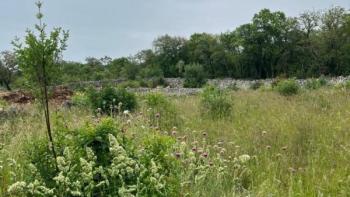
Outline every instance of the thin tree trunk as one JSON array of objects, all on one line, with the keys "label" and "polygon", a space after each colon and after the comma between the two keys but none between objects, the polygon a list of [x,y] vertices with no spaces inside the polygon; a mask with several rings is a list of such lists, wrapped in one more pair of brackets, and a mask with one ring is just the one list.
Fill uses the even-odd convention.
[{"label": "thin tree trunk", "polygon": [[46,120],[47,131],[49,139],[49,147],[51,150],[54,157],[55,161],[56,170],[58,170],[57,157],[55,146],[52,135],[50,120],[49,101],[47,87],[47,79],[45,65],[45,60],[44,51],[46,50],[43,50],[42,59],[42,70],[43,88],[43,92],[44,102],[42,103],[44,107],[45,120]]}]

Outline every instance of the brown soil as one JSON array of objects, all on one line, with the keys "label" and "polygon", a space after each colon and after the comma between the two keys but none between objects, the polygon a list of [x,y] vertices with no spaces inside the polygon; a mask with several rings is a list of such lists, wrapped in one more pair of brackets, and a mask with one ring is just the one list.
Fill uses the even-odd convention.
[{"label": "brown soil", "polygon": [[[24,92],[26,91],[18,90],[20,91],[6,92],[0,92],[0,99],[2,99],[10,103],[23,104],[32,103],[36,99],[28,92]],[[68,100],[70,100],[70,98],[73,94],[73,90],[72,92],[69,88],[62,86],[57,86],[53,91],[50,97],[50,101],[56,103],[62,103]]]}]

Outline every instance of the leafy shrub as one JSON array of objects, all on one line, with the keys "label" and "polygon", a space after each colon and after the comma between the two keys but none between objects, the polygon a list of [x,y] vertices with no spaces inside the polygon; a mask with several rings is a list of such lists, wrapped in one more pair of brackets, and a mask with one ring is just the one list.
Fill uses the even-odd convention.
[{"label": "leafy shrub", "polygon": [[139,81],[133,80],[127,80],[129,81],[125,81],[119,84],[118,85],[119,88],[139,88],[141,85]]},{"label": "leafy shrub", "polygon": [[141,83],[143,87],[154,88],[158,87],[159,86],[166,86],[167,84],[163,77],[151,77],[153,78],[143,79]]},{"label": "leafy shrub", "polygon": [[214,86],[208,86],[206,87],[205,87],[201,95],[201,106],[203,114],[204,114],[215,119],[219,118],[218,119],[226,117],[230,115],[232,107],[232,105],[228,96],[226,92]]},{"label": "leafy shrub", "polygon": [[259,81],[256,81],[252,83],[249,88],[252,90],[256,90],[260,88],[262,85],[263,87],[263,83]]},{"label": "leafy shrub", "polygon": [[191,64],[185,66],[184,79],[184,87],[191,88],[199,88],[203,86],[206,82],[206,74],[204,70],[202,65],[198,64]]},{"label": "leafy shrub", "polygon": [[174,127],[180,127],[182,123],[182,121],[178,114],[176,110],[176,107],[163,95],[159,93],[151,93],[147,95],[145,99],[147,108],[147,114],[149,119],[152,126],[156,126],[163,129],[170,129]]},{"label": "leafy shrub", "polygon": [[126,89],[120,88],[117,89],[109,86],[110,87],[106,87],[99,91],[97,91],[94,89],[90,89],[89,94],[89,98],[92,104],[93,110],[99,110],[103,113],[111,115],[115,113],[120,113],[121,111],[128,110],[133,110],[135,109],[137,104],[136,97],[133,93],[128,92]]},{"label": "leafy shrub", "polygon": [[71,100],[74,106],[83,107],[90,106],[90,101],[88,96],[83,92],[77,92],[72,96]]},{"label": "leafy shrub", "polygon": [[[187,143],[174,137],[163,135],[158,133],[146,134],[144,141],[137,144],[122,133],[113,119],[102,119],[101,123],[84,126],[77,131],[70,131],[64,127],[56,141],[58,148],[57,169],[51,164],[43,161],[54,161],[45,143],[38,143],[43,139],[30,138],[27,146],[23,148],[28,151],[23,153],[28,160],[22,165],[18,165],[12,159],[12,169],[11,173],[13,177],[7,190],[9,196],[182,196],[182,192],[191,193],[207,186],[210,182],[218,184],[218,190],[223,189],[219,186],[230,177],[234,179],[235,187],[239,188],[247,175],[247,164],[250,159],[250,155],[237,155],[232,158],[226,158],[221,153],[226,149],[218,147],[211,149],[205,141],[196,143],[194,148],[192,143]],[[228,171],[231,164],[235,167],[234,178]],[[102,163],[99,158],[101,155],[108,155]],[[102,143],[98,146],[93,142],[97,140]],[[204,195],[207,189],[199,194]],[[100,149],[102,144],[104,148]]]},{"label": "leafy shrub", "polygon": [[326,85],[327,83],[326,79],[323,78],[315,79],[314,78],[312,79],[307,80],[305,86],[307,89],[314,90],[318,89]]},{"label": "leafy shrub", "polygon": [[300,89],[300,86],[296,80],[292,79],[287,79],[289,80],[283,80],[279,82],[275,88],[281,95],[288,96],[294,95],[298,93]]}]

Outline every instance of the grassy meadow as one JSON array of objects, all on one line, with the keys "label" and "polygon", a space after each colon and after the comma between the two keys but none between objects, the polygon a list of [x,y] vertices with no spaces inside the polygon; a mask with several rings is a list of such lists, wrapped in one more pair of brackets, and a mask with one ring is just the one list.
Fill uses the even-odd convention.
[{"label": "grassy meadow", "polygon": [[[232,106],[229,114],[222,118],[216,119],[203,115],[200,96],[165,96],[175,117],[167,118],[165,113],[160,114],[155,124],[151,124],[150,111],[155,110],[148,107],[144,95],[137,95],[138,106],[135,111],[109,117],[116,123],[123,134],[138,146],[142,146],[145,139],[155,135],[168,136],[178,143],[186,143],[190,148],[198,143],[208,149],[209,158],[219,153],[224,160],[224,167],[225,175],[219,177],[214,174],[208,175],[202,183],[185,186],[185,178],[180,178],[181,183],[179,196],[349,196],[350,192],[350,92],[342,89],[326,87],[315,90],[304,90],[293,96],[283,96],[274,91],[268,90],[246,90],[230,91],[227,96]],[[25,165],[28,161],[24,155],[31,142],[40,139],[46,139],[45,128],[40,110],[36,104],[30,104],[22,107],[21,113],[0,120],[0,137],[2,146],[0,156],[1,163],[0,174],[0,196],[11,196],[7,192],[11,184],[18,180],[26,179]],[[86,106],[75,106],[69,108],[53,105],[51,107],[53,131],[57,133],[64,128],[72,132],[89,124],[97,124],[103,120],[105,116],[96,114]],[[237,164],[236,159],[243,159],[242,154],[247,157],[246,161]],[[160,121],[168,121],[163,126]],[[65,135],[64,139],[68,140],[69,135]],[[183,155],[176,155],[180,160]],[[172,129],[172,123],[177,127]]]}]

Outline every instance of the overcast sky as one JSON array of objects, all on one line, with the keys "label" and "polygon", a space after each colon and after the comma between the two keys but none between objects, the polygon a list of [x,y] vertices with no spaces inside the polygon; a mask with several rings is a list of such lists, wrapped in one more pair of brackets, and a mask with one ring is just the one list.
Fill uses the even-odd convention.
[{"label": "overcast sky", "polygon": [[[283,11],[289,16],[296,16],[305,10],[324,9],[333,6],[340,6],[350,9],[350,0],[44,0],[44,21],[51,26],[60,27],[70,30],[70,36],[67,50],[64,54],[65,60],[83,61],[87,56],[101,57],[106,55],[112,57],[128,56],[134,54],[143,49],[150,48],[154,39],[161,35],[167,34],[187,37],[193,33],[200,32],[218,33],[227,31],[250,21],[253,15],[263,8]],[[36,21],[35,17],[36,9],[34,4],[35,0],[0,0],[0,51],[13,48],[10,43],[16,36],[22,38],[26,29],[32,28]]]}]

